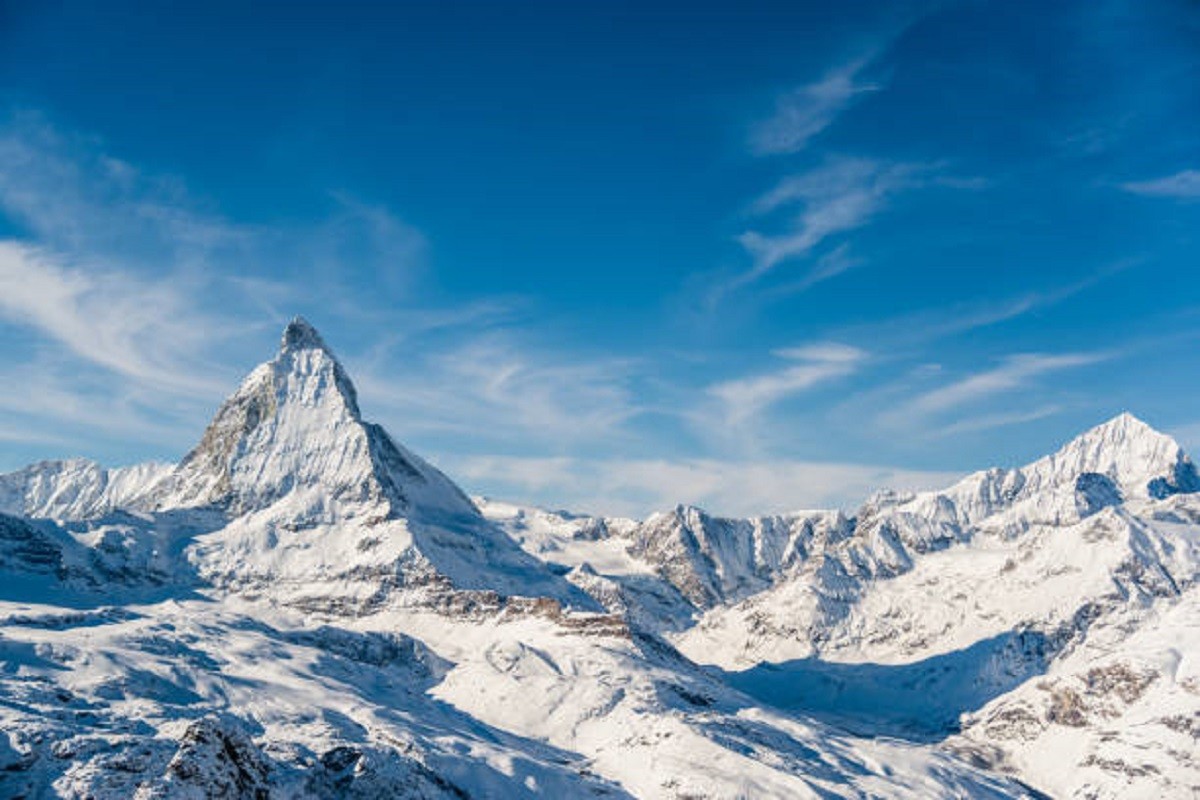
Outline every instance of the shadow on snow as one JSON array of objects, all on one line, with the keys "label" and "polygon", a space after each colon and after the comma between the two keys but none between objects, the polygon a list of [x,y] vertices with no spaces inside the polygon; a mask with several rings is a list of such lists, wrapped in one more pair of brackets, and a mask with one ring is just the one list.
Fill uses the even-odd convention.
[{"label": "shadow on snow", "polygon": [[775,664],[763,663],[744,671],[724,672],[721,676],[727,684],[757,700],[785,711],[797,712],[829,722],[858,735],[888,736],[920,742],[936,742],[960,730],[960,716],[978,709],[1045,670],[1053,649],[1046,634],[1035,631],[1012,631],[976,642],[966,648],[908,664],[842,663],[809,658]]}]

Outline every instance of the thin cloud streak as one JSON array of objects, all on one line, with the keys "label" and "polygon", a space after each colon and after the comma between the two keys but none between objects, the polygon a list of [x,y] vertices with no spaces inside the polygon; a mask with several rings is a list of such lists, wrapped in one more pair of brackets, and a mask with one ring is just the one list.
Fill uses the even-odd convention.
[{"label": "thin cloud streak", "polygon": [[837,343],[820,343],[801,347],[776,350],[774,355],[795,363],[773,372],[721,382],[708,387],[707,393],[721,402],[724,424],[737,429],[779,401],[827,382],[853,374],[868,357],[863,350]]},{"label": "thin cloud streak", "polygon": [[1111,358],[1110,354],[1098,353],[1073,353],[1056,355],[1036,354],[1018,354],[1007,357],[1001,366],[968,377],[919,396],[908,404],[908,410],[924,416],[936,414],[1020,388],[1036,377],[1056,371],[1096,364]]},{"label": "thin cloud streak", "polygon": [[1031,390],[1042,378],[1056,373],[1093,366],[1118,357],[1120,352],[1078,352],[1060,354],[1024,353],[1005,356],[996,366],[943,383],[935,388],[913,393],[913,382],[926,382],[930,376],[941,374],[942,369],[937,365],[911,373],[902,380],[874,391],[876,402],[854,412],[861,417],[868,416],[879,431],[902,437],[918,436],[920,440],[943,439],[1036,421],[1065,411],[1061,403],[1046,403],[1029,410],[1018,410],[997,405],[1000,399]]},{"label": "thin cloud streak", "polygon": [[[18,428],[25,435],[4,437],[11,443],[54,445],[53,456],[94,456],[97,443],[130,445],[140,459],[150,453],[177,458],[198,440],[219,396],[168,393],[74,359],[38,354],[30,362],[0,365],[0,379],[10,390],[0,394],[0,413],[9,428]],[[19,467],[8,452],[0,469]]]},{"label": "thin cloud streak", "polygon": [[169,264],[174,268],[197,268],[215,253],[246,246],[256,232],[251,228],[234,225],[211,214],[198,213],[180,180],[167,176],[147,176],[126,162],[103,152],[94,140],[64,135],[37,113],[19,112],[0,123],[0,210],[29,230],[41,246],[66,253],[85,253],[96,259],[102,254],[119,255],[127,263],[142,249],[157,265]]},{"label": "thin cloud streak", "polygon": [[850,247],[849,243],[844,243],[820,257],[810,271],[799,280],[774,289],[772,294],[777,295],[793,294],[805,291],[820,283],[838,276],[862,265],[865,261],[850,254]]},{"label": "thin cloud streak", "polygon": [[1064,409],[1062,405],[1055,404],[1040,407],[1029,411],[991,414],[986,414],[966,419],[940,428],[932,434],[937,437],[949,437],[969,433],[974,433],[1036,421],[1061,413]]},{"label": "thin cloud streak", "polygon": [[1121,188],[1130,193],[1151,197],[1171,198],[1188,200],[1200,199],[1200,170],[1192,169],[1186,169],[1174,174],[1150,180],[1121,183]]},{"label": "thin cloud streak", "polygon": [[881,84],[861,80],[861,74],[874,59],[874,55],[855,59],[832,70],[819,80],[784,93],[777,98],[774,114],[769,118],[754,125],[750,135],[750,146],[753,153],[764,156],[794,153],[804,149],[811,139],[824,130],[859,97],[882,88]]},{"label": "thin cloud streak", "polygon": [[1114,262],[1077,281],[1012,297],[993,303],[956,306],[949,308],[915,312],[864,324],[834,330],[831,335],[851,341],[887,341],[896,356],[906,349],[915,349],[946,338],[1008,322],[1031,312],[1055,306],[1074,297],[1107,279],[1143,263],[1143,258],[1129,258]]},{"label": "thin cloud streak", "polygon": [[919,175],[930,167],[922,164],[887,163],[869,159],[837,158],[809,172],[787,178],[756,202],[753,208],[756,213],[764,214],[798,203],[805,207],[794,219],[791,231],[781,234],[766,234],[750,230],[739,237],[739,241],[753,259],[752,269],[738,279],[742,283],[756,281],[783,261],[807,255],[829,237],[855,229],[865,224],[884,207],[889,196],[920,184]]},{"label": "thin cloud streak", "polygon": [[581,443],[600,444],[630,436],[625,425],[642,411],[629,385],[636,373],[636,362],[622,359],[583,359],[520,344],[500,331],[492,330],[450,347],[443,346],[418,358],[402,373],[383,367],[385,362],[350,364],[365,409],[374,409],[383,420],[394,420],[397,434],[442,432],[509,446],[561,447]]}]

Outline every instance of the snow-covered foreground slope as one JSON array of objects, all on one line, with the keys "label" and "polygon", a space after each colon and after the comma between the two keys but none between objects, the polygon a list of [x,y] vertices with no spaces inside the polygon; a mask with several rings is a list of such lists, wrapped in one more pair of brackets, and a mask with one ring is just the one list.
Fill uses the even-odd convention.
[{"label": "snow-covered foreground slope", "polygon": [[0,654],[6,667],[0,678],[5,739],[0,745],[0,795],[8,797],[256,797],[269,795],[311,797],[624,796],[616,787],[589,775],[580,757],[488,726],[426,694],[451,666],[414,640],[397,633],[365,633],[317,624],[282,628],[267,608],[248,615],[208,600],[171,601],[155,605],[77,609],[9,604],[0,605]]},{"label": "snow-covered foreground slope", "polygon": [[0,796],[129,797],[1035,797],[1038,789],[1064,797],[1188,796],[1200,783],[1191,759],[1200,727],[1195,659],[1200,500],[1195,469],[1175,443],[1129,416],[1118,417],[1027,468],[979,473],[940,493],[877,496],[854,516],[828,511],[728,520],[685,506],[643,521],[587,518],[467,498],[447,477],[361,417],[352,382],[315,330],[298,319],[286,329],[278,355],[249,374],[181,463],[108,470],[87,461],[47,462],[0,478]]},{"label": "snow-covered foreground slope", "polygon": [[541,618],[469,620],[427,612],[384,612],[364,618],[323,621],[259,604],[201,600],[79,610],[2,604],[0,651],[8,668],[0,676],[0,719],[8,736],[0,785],[3,796],[254,796],[259,789],[280,797],[623,797],[1020,796],[1018,785],[918,745],[867,740],[759,707],[650,640],[581,635]]}]

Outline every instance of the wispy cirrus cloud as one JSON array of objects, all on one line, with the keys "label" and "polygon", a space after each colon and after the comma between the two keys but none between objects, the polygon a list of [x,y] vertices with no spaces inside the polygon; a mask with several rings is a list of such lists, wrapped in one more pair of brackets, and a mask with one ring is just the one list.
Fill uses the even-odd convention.
[{"label": "wispy cirrus cloud", "polygon": [[751,129],[749,141],[752,152],[762,156],[794,153],[804,149],[811,139],[831,125],[836,118],[863,95],[881,89],[881,83],[864,79],[863,74],[874,58],[874,54],[854,59],[831,70],[815,82],[795,88],[776,97],[774,115],[755,124]]},{"label": "wispy cirrus cloud", "polygon": [[717,383],[708,388],[707,393],[719,401],[725,425],[736,429],[774,404],[788,397],[855,373],[868,357],[867,353],[857,348],[838,343],[828,342],[777,350],[773,354],[789,364],[774,371]]},{"label": "wispy cirrus cloud", "polygon": [[[629,411],[614,360],[588,364],[500,334],[505,324],[518,324],[520,298],[490,297],[445,307],[420,303],[413,293],[414,276],[428,256],[425,236],[387,209],[342,193],[332,193],[332,213],[302,230],[231,223],[192,198],[180,180],[148,174],[105,153],[99,141],[62,133],[36,114],[21,114],[0,123],[0,212],[22,233],[19,239],[0,240],[0,332],[28,343],[0,354],[0,381],[10,388],[0,403],[9,419],[21,419],[20,433],[5,430],[8,442],[127,442],[129,452],[187,447],[198,435],[215,406],[253,362],[266,358],[279,327],[299,310],[321,323],[350,320],[385,332],[349,360],[364,362],[363,383],[384,375],[372,388],[405,400],[373,404],[408,428],[427,430],[448,424],[455,411],[460,425],[500,425],[504,413],[508,430],[543,442],[567,430],[579,437],[609,435]],[[428,379],[396,367],[418,360],[429,369]],[[371,297],[347,288],[353,274],[372,289]],[[279,278],[282,263],[290,280]]]},{"label": "wispy cirrus cloud", "polygon": [[1037,407],[1027,411],[1004,412],[978,415],[939,428],[933,435],[941,437],[948,437],[1029,423],[1061,413],[1065,408],[1059,404],[1051,404]]},{"label": "wispy cirrus cloud", "polygon": [[998,411],[988,405],[996,400],[1033,387],[1039,378],[1055,373],[1094,365],[1113,359],[1117,354],[1109,352],[1077,352],[1060,354],[1030,353],[1015,354],[1004,357],[997,366],[958,378],[942,385],[910,396],[877,416],[877,422],[886,430],[925,431],[941,437],[1024,423],[1049,416],[1062,410],[1058,404],[1043,404],[1031,410],[1009,409]]},{"label": "wispy cirrus cloud", "polygon": [[131,445],[145,454],[148,447],[178,454],[198,439],[207,415],[215,408],[215,397],[155,390],[136,380],[114,379],[111,372],[46,348],[39,348],[30,361],[0,364],[0,376],[9,390],[0,394],[0,412],[11,432],[2,438],[11,443],[54,445],[54,457],[90,454],[82,444]]},{"label": "wispy cirrus cloud", "polygon": [[1151,197],[1158,197],[1191,200],[1200,198],[1200,170],[1192,169],[1186,169],[1173,174],[1149,180],[1121,183],[1121,188],[1130,193]]},{"label": "wispy cirrus cloud", "polygon": [[977,373],[919,396],[908,405],[911,410],[924,415],[937,414],[1000,394],[1010,392],[1026,385],[1034,378],[1050,373],[1072,368],[1092,365],[1112,358],[1108,353],[1069,353],[1065,354],[1020,354],[1009,356],[998,367]]},{"label": "wispy cirrus cloud", "polygon": [[775,293],[784,294],[802,292],[821,282],[831,279],[862,265],[864,260],[852,254],[849,243],[842,243],[833,249],[821,255],[809,271],[797,280],[779,287]]},{"label": "wispy cirrus cloud", "polygon": [[0,120],[0,211],[23,227],[40,246],[66,254],[119,257],[132,270],[138,260],[152,261],[162,268],[196,266],[217,253],[244,246],[255,235],[252,228],[235,224],[202,210],[198,201],[189,195],[182,181],[171,176],[147,175],[127,162],[108,154],[96,139],[63,133],[38,113],[19,112]]},{"label": "wispy cirrus cloud", "polygon": [[[831,236],[853,230],[865,224],[883,208],[890,197],[904,190],[920,186],[933,165],[885,162],[872,159],[843,157],[831,159],[813,170],[789,177],[756,201],[753,206],[754,213],[764,214],[798,204],[804,208],[793,219],[790,229],[782,233],[766,234],[759,231],[746,231],[738,240],[754,260],[752,268],[738,279],[741,284],[756,280],[784,261],[808,255]],[[824,278],[832,277],[843,270],[824,269]]]},{"label": "wispy cirrus cloud", "polygon": [[585,442],[611,442],[627,435],[625,423],[643,411],[630,386],[637,373],[636,361],[616,358],[587,358],[524,342],[502,328],[493,328],[484,332],[468,332],[463,341],[441,345],[408,356],[405,370],[394,370],[388,358],[376,358],[373,363],[350,363],[366,409],[374,409],[383,419],[394,420],[397,433],[418,434],[439,433],[497,445],[563,448]]},{"label": "wispy cirrus cloud", "polygon": [[1146,263],[1142,256],[1113,261],[1076,280],[1048,286],[1007,297],[928,308],[862,323],[831,329],[829,336],[852,343],[886,341],[891,358],[897,358],[916,355],[922,350],[943,339],[1002,324],[1065,303],[1107,280]]},{"label": "wispy cirrus cloud", "polygon": [[90,268],[69,265],[64,257],[16,242],[0,240],[0,318],[33,327],[63,345],[80,358],[130,378],[179,392],[216,392],[223,385],[218,372],[199,358],[214,336],[227,329],[217,315],[198,312],[187,299],[187,288],[176,283],[134,279],[130,274],[94,266]]},{"label": "wispy cirrus cloud", "polygon": [[211,267],[246,250],[257,234],[202,209],[175,178],[146,175],[132,165],[106,153],[97,140],[62,133],[37,114],[19,113],[0,121],[0,212],[21,235],[0,242],[0,330],[25,346],[5,348],[0,360],[0,381],[10,388],[2,404],[9,419],[19,419],[27,442],[126,442],[126,448],[183,448],[239,374],[229,357],[238,343],[258,329],[243,313],[249,305],[245,293],[232,290]]}]

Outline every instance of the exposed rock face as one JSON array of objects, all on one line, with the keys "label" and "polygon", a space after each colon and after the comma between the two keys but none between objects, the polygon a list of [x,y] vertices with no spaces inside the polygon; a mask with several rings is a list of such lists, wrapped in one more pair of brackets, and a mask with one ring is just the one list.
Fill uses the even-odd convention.
[{"label": "exposed rock face", "polygon": [[679,506],[671,512],[655,515],[620,535],[627,540],[630,553],[656,566],[661,575],[698,608],[707,608],[764,590],[780,579],[794,572],[812,554],[849,535],[852,529],[851,522],[838,512],[815,512],[807,514],[736,519],[714,517],[695,507]]},{"label": "exposed rock face", "polygon": [[180,798],[186,800],[267,800],[271,795],[270,762],[235,721],[208,716],[191,723],[180,738],[178,749],[167,765],[162,780],[138,789],[136,800],[156,800],[160,798]]},{"label": "exposed rock face", "polygon": [[48,536],[34,528],[32,524],[22,519],[0,514],[0,570],[52,574],[58,574],[63,568],[62,547]]}]

